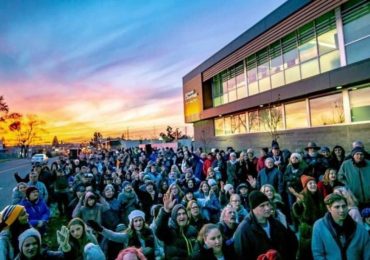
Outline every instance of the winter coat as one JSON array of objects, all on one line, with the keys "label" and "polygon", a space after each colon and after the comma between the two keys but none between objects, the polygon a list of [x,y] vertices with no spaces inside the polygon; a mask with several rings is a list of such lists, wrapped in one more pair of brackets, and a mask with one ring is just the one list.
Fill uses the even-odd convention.
[{"label": "winter coat", "polygon": [[[172,217],[169,224],[170,213],[168,213],[162,208],[160,211],[156,221],[157,227],[155,234],[164,244],[165,259],[186,259],[191,257],[192,251],[193,246],[198,233],[195,227],[189,225],[181,229],[177,224],[175,218],[175,221]],[[176,205],[173,210],[172,215],[176,216],[178,210],[175,209]]]},{"label": "winter coat", "polygon": [[271,169],[264,168],[258,173],[257,180],[257,187],[258,191],[264,184],[269,184],[273,186],[278,193],[282,194],[284,191],[284,187],[283,176],[279,169],[275,167]]},{"label": "winter coat", "polygon": [[344,259],[342,260],[348,259],[355,260],[370,259],[370,237],[363,226],[355,222],[348,216],[344,224],[347,228],[348,235],[347,240],[344,246],[341,243],[336,230],[333,226],[333,220],[328,212],[324,217],[315,222],[313,229],[312,245],[313,259],[318,260],[325,259],[329,260]]},{"label": "winter coat", "polygon": [[271,218],[267,219],[270,226],[270,232],[271,238],[269,238],[264,230],[257,220],[253,213],[250,213],[239,226],[235,232],[234,237],[234,247],[236,255],[236,259],[251,259],[255,260],[260,255],[267,252],[270,249],[274,249],[278,251],[282,258],[287,260],[292,259],[296,259],[297,240],[294,233],[290,229],[286,229],[281,223]]},{"label": "winter coat", "polygon": [[340,186],[344,186],[342,185],[344,184],[338,181],[336,181],[332,184],[334,185],[326,184],[325,185],[323,181],[319,181],[317,184],[317,187],[318,189],[321,193],[323,198],[324,198],[328,195],[332,193],[333,193],[334,186],[335,187]]},{"label": "winter coat", "polygon": [[[17,255],[19,250],[18,247],[18,236],[26,230],[30,228],[29,224],[22,225],[18,223],[17,224],[13,224],[10,228],[4,229],[0,232],[0,259],[3,260],[10,260],[14,259],[15,255]],[[13,226],[16,225],[18,226]]]},{"label": "winter coat", "polygon": [[51,216],[50,211],[43,199],[39,198],[36,202],[31,202],[27,199],[23,199],[19,204],[24,206],[27,213],[29,215],[28,220],[31,225],[36,228],[38,224],[39,221],[47,222]]},{"label": "winter coat", "polygon": [[200,190],[194,194],[194,196],[200,206],[201,211],[204,218],[208,221],[212,219],[217,219],[220,213],[221,207],[220,203],[217,197],[214,193],[209,197],[205,195],[202,191],[201,191]]},{"label": "winter coat", "polygon": [[17,187],[15,187],[12,192],[12,205],[15,205],[20,203],[22,199],[26,198],[25,197],[25,194],[19,191]]},{"label": "winter coat", "polygon": [[87,205],[87,203],[88,197],[85,197],[83,205],[81,205],[81,199],[79,202],[73,212],[72,215],[73,218],[79,217],[80,218],[85,222],[88,220],[93,220],[100,224],[102,224],[102,216],[105,211],[109,210],[109,205],[106,201],[106,200],[101,197],[100,202],[100,203],[96,202],[94,206],[91,207]]},{"label": "winter coat", "polygon": [[32,186],[37,188],[39,192],[39,197],[43,199],[46,203],[48,200],[48,192],[46,187],[44,183],[40,181],[34,182],[30,181],[26,184],[29,186]]},{"label": "winter coat", "polygon": [[300,259],[312,259],[311,245],[312,231],[312,227],[315,221],[325,215],[326,210],[321,193],[317,190],[315,194],[313,194],[307,190],[305,190],[300,194],[303,194],[303,200],[300,200],[294,203],[292,209],[293,216],[299,221],[299,227],[298,227],[300,235],[299,246],[298,254]]},{"label": "winter coat", "polygon": [[304,172],[306,168],[306,164],[304,162],[300,162],[298,165],[294,165],[290,164],[287,166],[283,176],[284,185],[288,193],[288,188],[291,187],[297,192],[300,192],[303,188],[300,179]]},{"label": "winter coat", "polygon": [[227,182],[235,187],[236,187],[237,181],[237,176],[236,174],[238,161],[233,161],[229,160],[228,162],[227,160]]},{"label": "winter coat", "polygon": [[122,191],[118,196],[118,200],[120,207],[120,221],[126,224],[127,226],[128,222],[128,216],[131,211],[136,209],[139,201],[138,202],[138,198],[135,192],[133,191],[129,193]]},{"label": "winter coat", "polygon": [[351,158],[350,160],[343,161],[343,163],[338,173],[339,179],[342,182],[353,192],[355,196],[359,201],[361,203],[370,203],[370,191],[369,187],[370,179],[370,161],[365,159],[361,165],[356,165]]}]

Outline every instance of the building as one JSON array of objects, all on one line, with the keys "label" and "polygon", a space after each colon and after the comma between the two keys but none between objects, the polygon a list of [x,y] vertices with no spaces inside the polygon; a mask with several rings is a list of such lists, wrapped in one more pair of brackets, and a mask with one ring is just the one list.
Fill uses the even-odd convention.
[{"label": "building", "polygon": [[186,123],[194,123],[194,138],[198,146],[225,148],[231,146],[237,149],[252,147],[270,146],[272,138],[278,136],[280,145],[290,149],[303,148],[310,141],[315,141],[320,145],[334,146],[339,143],[349,152],[352,141],[360,139],[370,148],[370,2],[365,0],[289,0],[190,72],[183,79],[184,111]]}]

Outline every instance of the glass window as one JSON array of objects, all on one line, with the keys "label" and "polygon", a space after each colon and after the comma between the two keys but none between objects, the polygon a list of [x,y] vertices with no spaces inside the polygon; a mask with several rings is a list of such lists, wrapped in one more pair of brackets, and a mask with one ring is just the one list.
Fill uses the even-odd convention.
[{"label": "glass window", "polygon": [[224,125],[225,135],[231,135],[232,133],[231,121],[231,117],[229,116],[227,117],[225,117],[224,120]]},{"label": "glass window", "polygon": [[319,67],[317,58],[312,60],[308,61],[301,64],[301,71],[302,79],[306,78],[319,74]]},{"label": "glass window", "polygon": [[236,81],[235,68],[231,68],[233,69],[229,70],[228,84],[228,98],[229,98],[228,102],[231,102],[236,100],[237,99],[236,92]]},{"label": "glass window", "polygon": [[251,111],[253,112],[248,112],[248,116],[249,130],[251,132],[259,132],[260,130],[259,122],[258,111]]},{"label": "glass window", "polygon": [[221,79],[220,75],[215,75],[217,76],[213,77],[212,87],[213,103],[214,106],[218,106],[222,104],[221,102],[222,92],[221,83]]},{"label": "glass window", "polygon": [[280,41],[278,41],[270,46],[270,59],[271,57],[270,64],[271,84],[272,89],[273,88],[278,87],[284,85],[283,61],[281,45]]},{"label": "glass window", "polygon": [[285,70],[285,80],[286,84],[287,84],[294,82],[299,81],[301,77],[300,76],[300,66],[296,66]]},{"label": "glass window", "polygon": [[317,126],[330,125],[344,123],[344,112],[343,107],[342,94],[341,93],[333,95],[312,99],[310,100],[311,124],[313,126]]},{"label": "glass window", "polygon": [[270,70],[269,65],[269,55],[268,48],[265,48],[257,53],[258,72],[259,86],[259,90],[260,92],[269,90],[270,88],[270,81],[269,74]]},{"label": "glass window", "polygon": [[291,103],[285,105],[285,111],[286,129],[300,128],[307,127],[308,127],[307,120],[306,106],[306,102],[305,101],[301,101],[299,102]]},{"label": "glass window", "polygon": [[[370,53],[369,49],[370,43],[370,36],[365,39],[361,40],[346,46],[347,63],[349,64],[369,58],[370,58]],[[370,25],[370,20],[369,23]]]},{"label": "glass window", "polygon": [[223,103],[228,103],[228,74],[229,73],[226,72],[222,73],[221,78],[222,76],[222,87],[223,99]]},{"label": "glass window", "polygon": [[282,47],[284,63],[284,67],[285,69],[293,67],[299,64],[298,54],[297,43],[296,34],[297,33],[293,32],[282,39]]},{"label": "glass window", "polygon": [[337,51],[333,51],[321,56],[320,57],[320,65],[321,73],[335,69],[340,67],[340,55],[338,49]]},{"label": "glass window", "polygon": [[218,118],[214,120],[215,124],[215,134],[216,136],[220,136],[224,135],[224,118]]},{"label": "glass window", "polygon": [[262,131],[266,131],[271,132],[283,129],[282,112],[281,106],[277,106],[279,107],[273,107],[265,109],[259,110],[259,117],[261,128]]},{"label": "glass window", "polygon": [[342,19],[343,21],[344,39],[346,47],[347,63],[350,64],[370,57],[370,52],[368,47],[370,42],[370,2],[366,1],[360,4],[357,3],[360,1],[351,1],[343,5]]},{"label": "glass window", "polygon": [[311,59],[316,57],[317,55],[317,45],[315,35],[314,24],[315,23],[311,22],[307,24],[298,29],[298,40],[299,48],[298,46],[299,52],[300,62],[303,62]]},{"label": "glass window", "polygon": [[258,93],[258,89],[257,72],[257,62],[256,55],[251,55],[251,56],[247,58],[247,73],[248,89],[248,93],[249,95],[253,95]]},{"label": "glass window", "polygon": [[237,95],[238,100],[247,96],[247,92],[245,78],[244,69],[244,65],[242,61],[241,64],[237,65],[236,66],[236,77]]},{"label": "glass window", "polygon": [[239,127],[240,133],[247,133],[247,124],[246,115],[247,114],[243,113],[238,115],[239,121]]},{"label": "glass window", "polygon": [[334,11],[331,11],[315,20],[316,24],[316,32],[318,36],[317,38],[318,40],[319,55],[323,55],[324,54],[338,49],[338,45],[337,34],[335,16]]},{"label": "glass window", "polygon": [[370,120],[370,87],[368,86],[365,88],[354,90],[349,92],[350,100],[351,114],[351,118],[352,122],[355,122],[366,121]]}]

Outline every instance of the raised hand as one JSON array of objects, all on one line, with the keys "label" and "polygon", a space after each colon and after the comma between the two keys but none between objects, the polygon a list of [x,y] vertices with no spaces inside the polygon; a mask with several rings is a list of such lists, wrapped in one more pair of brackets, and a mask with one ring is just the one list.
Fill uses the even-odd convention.
[{"label": "raised hand", "polygon": [[60,248],[65,252],[71,251],[70,250],[71,248],[69,244],[69,231],[67,227],[63,225],[61,229],[62,230],[57,230],[57,241],[59,245]]},{"label": "raised hand", "polygon": [[163,197],[164,209],[167,213],[170,213],[175,204],[176,200],[175,198],[174,200],[172,194],[165,193]]},{"label": "raised hand", "polygon": [[252,188],[255,188],[257,183],[256,180],[256,178],[252,177],[254,176],[248,175],[247,181],[248,181]]}]

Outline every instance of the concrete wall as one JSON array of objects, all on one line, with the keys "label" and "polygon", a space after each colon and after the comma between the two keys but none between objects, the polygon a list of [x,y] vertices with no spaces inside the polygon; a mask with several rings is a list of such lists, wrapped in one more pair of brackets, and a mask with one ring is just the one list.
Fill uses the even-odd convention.
[{"label": "concrete wall", "polygon": [[[327,146],[331,149],[338,144],[344,147],[347,153],[350,152],[352,142],[356,140],[360,140],[365,143],[365,148],[370,152],[370,123],[365,123],[363,124],[358,124],[335,126],[330,126],[291,130],[281,131],[278,141],[282,149],[286,148],[292,151],[298,148],[304,148],[309,141],[315,141],[318,146]],[[258,133],[244,134],[216,137],[214,135],[214,127],[213,120],[204,120],[194,124],[194,148],[203,147],[208,151],[212,148],[226,149],[226,147],[231,146],[237,150],[252,148],[271,147],[271,143],[272,139],[269,133]]]}]

